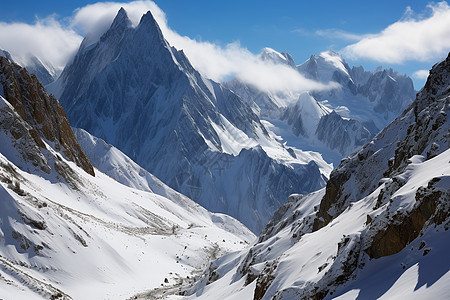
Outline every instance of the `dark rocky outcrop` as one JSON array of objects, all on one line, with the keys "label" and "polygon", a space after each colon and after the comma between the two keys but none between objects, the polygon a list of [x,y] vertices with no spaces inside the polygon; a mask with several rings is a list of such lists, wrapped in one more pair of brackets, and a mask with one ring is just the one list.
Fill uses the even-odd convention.
[{"label": "dark rocky outcrop", "polygon": [[430,219],[433,224],[439,223],[438,219],[431,217],[446,212],[444,202],[449,200],[450,195],[446,194],[441,191],[430,188],[419,188],[416,194],[416,204],[412,211],[405,215],[395,215],[392,222],[387,224],[386,228],[379,229],[365,250],[370,258],[378,258],[398,253],[419,236],[426,222]]},{"label": "dark rocky outcrop", "polygon": [[94,176],[94,171],[92,166],[79,145],[72,131],[63,109],[59,102],[51,95],[47,95],[44,88],[35,75],[31,74],[24,68],[11,62],[5,57],[0,57],[0,84],[2,88],[3,95],[7,101],[11,104],[22,119],[31,126],[29,133],[40,148],[45,148],[42,138],[53,144],[55,150],[59,151],[66,157],[74,162],[88,173]]},{"label": "dark rocky outcrop", "polygon": [[[3,102],[4,103],[0,103],[0,129],[5,135],[9,135],[14,141],[14,147],[18,154],[19,155],[10,155],[10,160],[19,167],[24,168],[23,164],[29,163],[38,169],[48,174],[51,172],[51,168],[46,158],[42,153],[41,149],[45,148],[45,145],[37,131],[26,122],[16,113],[12,107]],[[10,150],[4,149],[5,144],[0,144],[0,153],[4,154],[9,153]]]}]

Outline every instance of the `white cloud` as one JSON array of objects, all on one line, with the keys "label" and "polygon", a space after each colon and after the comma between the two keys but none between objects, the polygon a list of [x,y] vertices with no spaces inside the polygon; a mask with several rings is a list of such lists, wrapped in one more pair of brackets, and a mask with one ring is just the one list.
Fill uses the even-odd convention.
[{"label": "white cloud", "polygon": [[293,91],[318,90],[334,88],[336,85],[325,85],[305,78],[294,69],[284,65],[272,63],[261,59],[243,47],[237,42],[229,44],[224,47],[208,42],[199,42],[184,36],[181,36],[169,29],[162,26],[162,30],[168,41],[178,49],[183,49],[189,59],[195,68],[208,77],[216,81],[223,81],[231,76],[235,76],[243,81],[252,85],[261,90],[275,92]]},{"label": "white cloud", "polygon": [[110,26],[120,7],[124,7],[132,23],[136,26],[143,14],[150,10],[158,23],[165,37],[171,45],[183,50],[195,68],[208,77],[219,82],[234,76],[262,90],[268,90],[272,92],[316,90],[334,88],[334,84],[325,85],[305,78],[293,69],[283,65],[277,65],[263,60],[243,47],[237,42],[222,46],[209,42],[197,41],[185,36],[181,36],[169,27],[165,13],[152,1],[134,1],[129,3],[101,2],[85,6],[74,11],[73,15],[68,19],[66,27],[54,18],[39,20],[33,25],[16,23],[10,24],[0,22],[0,47],[17,56],[22,56],[30,52],[42,59],[48,61],[58,67],[62,67],[77,50],[84,35],[88,34],[91,41],[97,40]]},{"label": "white cloud", "polygon": [[412,77],[416,79],[423,80],[427,79],[427,78],[429,74],[429,70],[419,70],[415,72],[412,75]]},{"label": "white cloud", "polygon": [[40,58],[51,63],[55,68],[62,68],[70,58],[75,50],[80,44],[82,37],[70,28],[65,27],[52,17],[41,20],[37,20],[33,25],[22,23],[8,23],[0,22],[0,48],[9,51],[21,63],[26,63],[27,58],[31,53]]},{"label": "white cloud", "polygon": [[330,29],[320,29],[315,31],[315,34],[320,36],[329,38],[334,39],[338,39],[350,41],[358,41],[364,38],[367,35],[361,35],[348,32],[338,29],[332,28],[328,28]]},{"label": "white cloud", "polygon": [[450,8],[446,1],[428,5],[429,12],[426,16],[422,15],[414,17],[412,10],[408,7],[402,19],[395,23],[389,26],[379,33],[367,36],[355,43],[344,48],[342,52],[346,56],[355,59],[364,58],[386,63],[396,63],[400,64],[406,61],[432,61],[445,55],[450,49]]}]

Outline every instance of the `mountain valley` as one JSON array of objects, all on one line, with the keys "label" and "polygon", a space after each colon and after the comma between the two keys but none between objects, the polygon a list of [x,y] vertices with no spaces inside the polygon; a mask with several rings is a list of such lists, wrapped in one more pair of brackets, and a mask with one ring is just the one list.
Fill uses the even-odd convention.
[{"label": "mountain valley", "polygon": [[298,66],[290,54],[265,47],[256,58],[264,65],[285,67],[318,86],[307,89],[270,90],[252,84],[237,75],[217,83],[196,69],[185,52],[170,45],[151,10],[144,14],[135,25],[126,10],[122,7],[98,40],[88,33],[63,71],[31,53],[25,59],[0,49],[0,299],[224,299],[284,300],[291,299],[450,299],[450,260],[447,254],[450,244],[450,54],[431,68],[425,86],[416,93],[411,78],[391,69],[366,70],[362,67],[350,67],[342,55],[331,50],[314,55]]}]

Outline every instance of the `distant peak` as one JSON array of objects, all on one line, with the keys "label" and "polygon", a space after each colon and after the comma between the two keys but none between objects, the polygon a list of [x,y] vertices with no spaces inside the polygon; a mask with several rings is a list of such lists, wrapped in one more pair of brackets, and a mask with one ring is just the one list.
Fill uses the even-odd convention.
[{"label": "distant peak", "polygon": [[159,27],[156,21],[151,12],[152,11],[147,11],[142,17],[139,24],[154,24],[158,26]]},{"label": "distant peak", "polygon": [[295,63],[292,57],[289,53],[283,52],[279,52],[271,48],[267,47],[264,47],[259,55],[260,58],[266,61],[271,61],[277,63],[283,63],[295,68]]},{"label": "distant peak", "polygon": [[124,27],[130,27],[131,25],[131,21],[128,17],[127,13],[123,7],[121,7],[117,14],[112,23],[111,28],[115,28],[119,27],[123,28]]},{"label": "distant peak", "polygon": [[156,20],[153,16],[151,12],[152,11],[149,11],[143,15],[139,23],[138,28],[142,28],[145,32],[150,33],[151,33],[156,36],[156,37],[162,41],[164,41],[165,40],[160,27]]},{"label": "distant peak", "polygon": [[278,53],[277,51],[269,47],[266,47],[262,49],[262,53]]},{"label": "distant peak", "polygon": [[264,60],[273,60],[277,58],[280,59],[285,60],[285,59],[282,54],[272,48],[266,47],[264,48],[263,48],[260,54],[260,57]]},{"label": "distant peak", "polygon": [[325,51],[321,53],[320,52],[320,56],[325,57],[336,57],[342,60],[343,59],[341,55],[338,53],[330,49],[330,50]]}]

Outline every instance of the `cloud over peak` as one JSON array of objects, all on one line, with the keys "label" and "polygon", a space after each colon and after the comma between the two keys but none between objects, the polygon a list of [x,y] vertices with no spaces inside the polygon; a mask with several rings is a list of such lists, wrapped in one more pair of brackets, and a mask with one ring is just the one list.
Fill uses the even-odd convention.
[{"label": "cloud over peak", "polygon": [[72,29],[61,24],[53,15],[47,18],[38,20],[33,24],[19,23],[8,23],[0,22],[0,48],[9,51],[19,63],[26,64],[28,59],[31,54],[36,56],[45,61],[50,62],[55,68],[63,68],[66,63],[80,44],[82,37]]},{"label": "cloud over peak", "polygon": [[77,50],[84,36],[88,34],[90,42],[95,42],[110,26],[115,16],[121,7],[125,9],[133,25],[137,26],[143,14],[150,11],[158,23],[165,37],[171,45],[183,50],[195,68],[207,77],[219,82],[235,76],[241,80],[259,89],[274,92],[316,90],[328,89],[336,86],[332,84],[326,85],[305,78],[292,68],[263,60],[243,47],[237,42],[222,46],[211,42],[199,41],[180,35],[169,27],[165,13],[153,2],[148,0],[142,0],[125,3],[111,2],[100,2],[82,7],[75,10],[72,16],[61,21],[54,17],[50,17],[44,20],[37,20],[35,24],[13,23],[0,23],[0,47],[10,52],[22,62],[26,63],[24,57],[31,53],[58,68],[63,68]]}]

